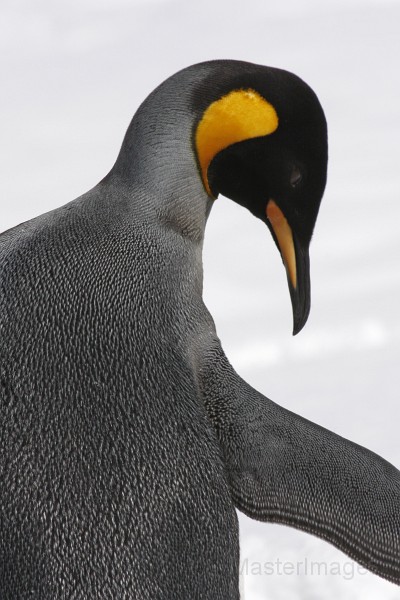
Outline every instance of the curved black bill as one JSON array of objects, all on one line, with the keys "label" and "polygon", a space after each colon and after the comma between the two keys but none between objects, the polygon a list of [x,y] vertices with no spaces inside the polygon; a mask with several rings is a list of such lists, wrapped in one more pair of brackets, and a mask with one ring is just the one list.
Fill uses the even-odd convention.
[{"label": "curved black bill", "polygon": [[286,270],[293,311],[293,335],[296,335],[304,326],[310,313],[310,272],[308,248],[301,245],[293,234],[292,230],[281,210],[273,200],[269,200],[266,209],[267,220],[283,260]]},{"label": "curved black bill", "polygon": [[293,313],[293,335],[299,333],[306,323],[310,312],[311,295],[310,288],[310,265],[308,248],[303,248],[294,237],[294,241],[296,260],[296,270],[297,276],[296,287],[294,287],[288,274],[288,281]]}]

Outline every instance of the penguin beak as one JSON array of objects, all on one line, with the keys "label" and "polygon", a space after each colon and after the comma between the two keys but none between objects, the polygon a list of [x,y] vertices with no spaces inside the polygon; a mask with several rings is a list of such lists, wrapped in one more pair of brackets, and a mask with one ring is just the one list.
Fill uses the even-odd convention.
[{"label": "penguin beak", "polygon": [[304,326],[308,318],[310,310],[310,277],[309,256],[308,247],[305,248],[295,237],[282,211],[272,199],[267,204],[266,211],[266,215],[284,263],[286,270],[293,313],[293,335],[299,333]]}]

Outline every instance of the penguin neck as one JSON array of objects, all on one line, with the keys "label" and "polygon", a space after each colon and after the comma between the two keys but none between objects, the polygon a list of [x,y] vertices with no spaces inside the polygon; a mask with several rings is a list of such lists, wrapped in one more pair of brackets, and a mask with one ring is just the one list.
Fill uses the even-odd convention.
[{"label": "penguin neck", "polygon": [[128,129],[122,145],[120,153],[110,175],[118,179],[128,193],[132,189],[132,202],[139,205],[135,207],[135,212],[143,215],[146,219],[157,220],[194,241],[202,242],[206,223],[213,202],[204,189],[192,144],[193,113],[187,108],[187,100],[191,89],[186,89],[185,94],[176,99],[176,92],[167,81],[150,95],[137,111]]}]

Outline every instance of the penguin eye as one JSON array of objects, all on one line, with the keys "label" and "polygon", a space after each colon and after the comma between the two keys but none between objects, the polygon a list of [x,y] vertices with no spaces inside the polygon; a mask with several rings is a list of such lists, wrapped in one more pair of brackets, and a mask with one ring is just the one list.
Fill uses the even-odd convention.
[{"label": "penguin eye", "polygon": [[302,180],[303,178],[302,172],[300,171],[299,167],[295,165],[294,167],[293,165],[292,171],[290,177],[290,185],[294,188],[298,186]]}]

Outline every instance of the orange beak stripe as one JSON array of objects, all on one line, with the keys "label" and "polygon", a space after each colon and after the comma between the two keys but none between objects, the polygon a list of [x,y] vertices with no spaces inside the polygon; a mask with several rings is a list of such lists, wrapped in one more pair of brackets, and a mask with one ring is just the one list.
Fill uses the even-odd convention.
[{"label": "orange beak stripe", "polygon": [[270,222],[278,242],[279,247],[286,270],[290,281],[294,289],[296,289],[297,283],[296,257],[292,231],[283,213],[274,201],[270,200],[267,205],[266,210],[266,216]]}]

